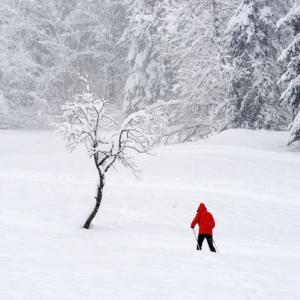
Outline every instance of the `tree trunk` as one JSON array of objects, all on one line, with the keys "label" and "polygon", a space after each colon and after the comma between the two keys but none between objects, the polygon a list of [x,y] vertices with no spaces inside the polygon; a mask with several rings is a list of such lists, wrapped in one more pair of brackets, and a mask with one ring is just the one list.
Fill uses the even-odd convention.
[{"label": "tree trunk", "polygon": [[83,227],[83,228],[88,229],[89,229],[90,225],[92,221],[96,215],[98,211],[102,200],[104,184],[104,175],[100,175],[99,185],[98,186],[97,190],[96,203],[94,208],[92,212],[86,221]]}]

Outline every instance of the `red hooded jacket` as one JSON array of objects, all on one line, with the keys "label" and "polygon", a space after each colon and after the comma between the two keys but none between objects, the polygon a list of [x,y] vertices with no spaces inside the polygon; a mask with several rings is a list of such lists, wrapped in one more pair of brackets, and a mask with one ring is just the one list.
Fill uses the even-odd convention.
[{"label": "red hooded jacket", "polygon": [[215,222],[213,217],[211,213],[207,211],[207,210],[206,206],[202,203],[201,203],[197,211],[197,213],[194,219],[191,224],[192,229],[193,228],[196,226],[197,223],[199,226],[199,234],[203,234],[212,235],[212,231],[215,226]]}]

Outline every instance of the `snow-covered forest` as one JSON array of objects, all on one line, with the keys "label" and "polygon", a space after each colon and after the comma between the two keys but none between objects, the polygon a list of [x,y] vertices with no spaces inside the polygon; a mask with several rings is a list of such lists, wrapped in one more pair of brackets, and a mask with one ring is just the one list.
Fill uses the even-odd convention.
[{"label": "snow-covered forest", "polygon": [[212,132],[217,132],[230,128],[241,128],[279,130],[291,129],[290,142],[298,138],[299,134],[299,36],[299,2],[292,0],[206,0],[105,0],[101,1],[61,0],[40,1],[2,0],[0,4],[0,117],[0,128],[49,128],[54,118],[62,112],[61,106],[86,88],[80,77],[88,78],[92,93],[111,102],[120,120],[135,112],[147,112],[160,127],[159,138],[163,143],[184,142],[201,138]]}]

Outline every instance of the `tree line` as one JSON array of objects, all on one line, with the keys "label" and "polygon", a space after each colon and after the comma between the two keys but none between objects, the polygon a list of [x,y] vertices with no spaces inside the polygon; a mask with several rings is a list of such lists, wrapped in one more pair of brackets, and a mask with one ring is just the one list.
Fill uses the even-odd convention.
[{"label": "tree line", "polygon": [[0,6],[0,54],[0,127],[42,127],[50,123],[52,116],[61,112],[61,105],[85,90],[81,77],[87,77],[93,94],[112,102],[121,119],[133,113],[140,114],[140,123],[146,115],[148,124],[151,115],[156,128],[158,139],[164,143],[189,141],[203,137],[211,132],[234,128],[290,130],[290,143],[299,138],[300,126],[299,38],[300,16],[298,1],[278,0],[109,0],[98,1],[66,0],[32,1],[2,0]]}]

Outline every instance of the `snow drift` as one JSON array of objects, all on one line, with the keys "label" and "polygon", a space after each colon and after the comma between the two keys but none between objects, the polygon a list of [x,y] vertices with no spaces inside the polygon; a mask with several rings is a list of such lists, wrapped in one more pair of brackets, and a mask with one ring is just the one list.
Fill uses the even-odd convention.
[{"label": "snow drift", "polygon": [[[279,132],[231,130],[201,142],[158,148],[153,156],[138,156],[137,161],[144,170],[143,181],[139,182],[126,170],[110,173],[104,193],[103,205],[91,231],[81,229],[82,223],[93,205],[97,176],[92,163],[81,150],[71,154],[66,151],[62,141],[49,132],[26,132],[0,131],[0,193],[1,197],[0,224],[1,245],[0,250],[0,299],[63,299],[177,299],[296,299],[300,297],[299,279],[300,256],[300,241],[298,232],[300,225],[300,158],[299,153],[288,151],[284,144],[288,134]],[[215,240],[221,253],[215,254],[208,252],[206,243],[204,251],[200,253],[195,251],[196,246],[190,224],[200,201],[205,202],[208,208],[214,215],[216,221]]]}]

